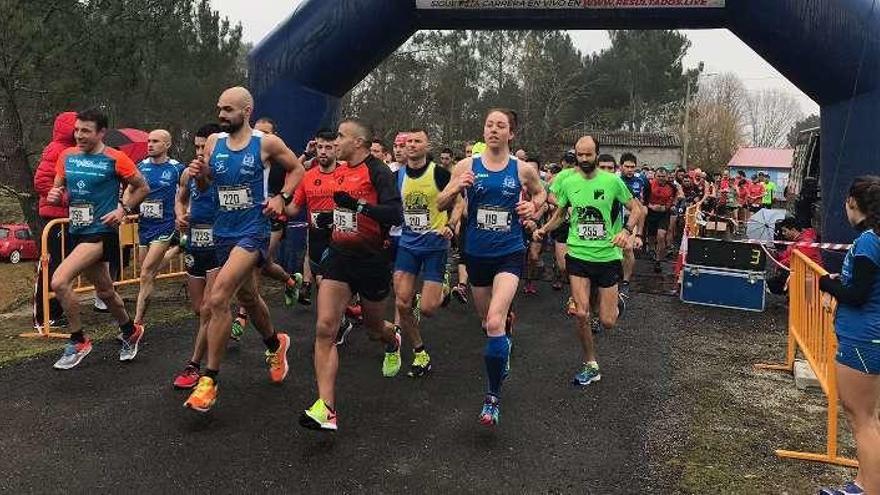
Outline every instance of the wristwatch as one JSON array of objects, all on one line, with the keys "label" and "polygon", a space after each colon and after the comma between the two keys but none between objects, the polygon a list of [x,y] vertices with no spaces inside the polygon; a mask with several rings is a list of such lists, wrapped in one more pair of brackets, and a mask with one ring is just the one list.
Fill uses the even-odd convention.
[{"label": "wristwatch", "polygon": [[124,204],[120,203],[120,205],[126,215],[130,215],[134,214],[133,208],[130,207]]},{"label": "wristwatch", "polygon": [[289,193],[285,192],[281,192],[280,195],[284,201],[284,205],[286,206],[290,204],[293,200],[293,196]]}]

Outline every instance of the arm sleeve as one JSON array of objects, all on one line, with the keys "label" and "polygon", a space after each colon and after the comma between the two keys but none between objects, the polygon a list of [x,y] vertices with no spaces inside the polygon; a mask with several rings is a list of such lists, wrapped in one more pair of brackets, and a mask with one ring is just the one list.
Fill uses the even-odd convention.
[{"label": "arm sleeve", "polygon": [[854,265],[852,270],[853,276],[850,285],[844,286],[839,279],[833,279],[826,275],[820,279],[820,290],[828,293],[837,299],[841,303],[850,306],[860,307],[867,302],[871,294],[879,267],[867,256],[856,256],[854,259]]},{"label": "arm sleeve", "polygon": [[115,150],[109,154],[115,159],[115,169],[118,176],[126,179],[136,175],[138,171],[133,161],[128,156],[121,152]]},{"label": "arm sleeve", "polygon": [[435,166],[434,171],[434,178],[436,186],[439,191],[443,191],[447,186],[451,179],[451,173],[447,170],[439,166]]},{"label": "arm sleeve", "polygon": [[57,177],[65,177],[66,168],[65,167],[66,160],[69,153],[69,149],[62,152],[59,156],[55,166],[55,173]]},{"label": "arm sleeve", "polygon": [[394,174],[384,164],[380,165],[370,165],[370,178],[377,192],[378,202],[376,205],[369,205],[365,207],[362,213],[367,216],[372,218],[381,224],[386,226],[395,225],[400,225],[403,221],[402,202],[399,190],[397,186]]}]

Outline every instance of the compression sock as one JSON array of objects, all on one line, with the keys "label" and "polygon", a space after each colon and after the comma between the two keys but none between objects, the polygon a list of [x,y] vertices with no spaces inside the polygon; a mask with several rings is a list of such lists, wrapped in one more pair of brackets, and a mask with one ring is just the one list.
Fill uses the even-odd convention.
[{"label": "compression sock", "polygon": [[264,339],[264,343],[269,351],[273,353],[277,351],[280,345],[280,342],[276,333],[274,333],[268,338]]},{"label": "compression sock", "polygon": [[502,381],[506,370],[510,347],[509,339],[505,336],[488,337],[484,351],[484,358],[489,385],[488,388],[488,393],[500,397],[501,387]]},{"label": "compression sock", "polygon": [[123,335],[123,337],[128,338],[134,333],[135,329],[133,321],[129,320],[130,321],[119,326],[120,329]]}]

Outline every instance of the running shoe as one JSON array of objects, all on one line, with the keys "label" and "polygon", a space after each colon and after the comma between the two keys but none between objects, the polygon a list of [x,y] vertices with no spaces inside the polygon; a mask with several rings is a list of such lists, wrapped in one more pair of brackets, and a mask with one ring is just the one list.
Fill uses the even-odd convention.
[{"label": "running shoe", "polygon": [[626,281],[622,281],[619,286],[619,294],[627,299],[630,297],[630,282]]},{"label": "running shoe", "polygon": [[382,367],[382,372],[384,377],[394,377],[399,373],[401,366],[401,343],[402,339],[399,327],[395,331],[396,350],[389,352],[386,349]]},{"label": "running shoe", "polygon": [[577,306],[575,300],[570,296],[567,301],[566,304],[566,312],[568,316],[573,316],[576,314],[577,310]]},{"label": "running shoe", "polygon": [[480,423],[485,426],[493,426],[499,424],[500,408],[500,399],[492,394],[487,394],[485,398],[479,418]]},{"label": "running shoe", "polygon": [[414,298],[412,310],[412,314],[416,324],[420,324],[421,320],[421,294],[417,293]]},{"label": "running shoe", "polygon": [[853,481],[851,481],[842,487],[838,488],[823,488],[819,491],[819,495],[864,495],[864,490],[860,487]]},{"label": "running shoe", "polygon": [[466,305],[468,304],[467,285],[462,283],[458,283],[452,290],[452,295],[457,299],[459,303]]},{"label": "running shoe", "polygon": [[83,342],[68,341],[60,358],[54,363],[53,368],[61,370],[68,370],[78,365],[82,360],[86,356],[91,352],[92,348],[91,340],[87,339]]},{"label": "running shoe", "polygon": [[109,309],[105,302],[99,298],[95,296],[93,308],[93,311],[100,313],[109,313]]},{"label": "running shoe", "polygon": [[600,381],[601,377],[598,365],[594,364],[588,364],[584,363],[580,371],[575,376],[572,382],[574,385],[585,386],[595,382]]},{"label": "running shoe", "polygon": [[336,346],[340,346],[344,345],[347,337],[353,328],[353,324],[347,317],[343,316],[340,326],[338,330],[336,340],[335,342]]},{"label": "running shoe", "polygon": [[199,369],[191,364],[188,364],[183,370],[176,375],[173,381],[173,387],[177,389],[191,389],[196,386],[200,378]]},{"label": "running shoe", "polygon": [[524,286],[523,290],[523,294],[528,295],[533,295],[537,294],[537,290],[533,281],[528,281]]},{"label": "running shoe", "polygon": [[619,312],[618,317],[623,317],[626,311],[627,307],[627,302],[629,298],[628,291],[626,293],[622,292],[618,292],[618,310]]},{"label": "running shoe", "polygon": [[273,383],[281,383],[285,378],[289,372],[289,368],[287,358],[287,354],[290,344],[290,339],[288,335],[284,333],[277,333],[279,345],[275,353],[267,349],[265,352],[265,359],[268,366],[269,379]]},{"label": "running shoe", "polygon": [[563,286],[563,282],[560,280],[555,280],[551,286],[554,291],[558,291],[562,290]]},{"label": "running shoe", "polygon": [[231,338],[236,341],[240,341],[241,338],[247,326],[248,318],[240,315],[233,320],[231,328]]},{"label": "running shoe", "polygon": [[432,369],[431,359],[427,351],[423,350],[414,354],[414,358],[408,376],[416,378],[426,376]]},{"label": "running shoe", "polygon": [[119,361],[130,361],[134,359],[138,353],[139,345],[143,338],[145,331],[144,324],[134,323],[134,332],[126,339],[121,333],[118,337],[121,343],[119,354]]},{"label": "running shoe", "polygon": [[216,402],[218,393],[218,386],[213,379],[207,376],[203,376],[199,378],[197,385],[184,404],[184,407],[203,413],[209,412]]},{"label": "running shoe", "polygon": [[303,427],[314,430],[325,431],[337,431],[337,417],[336,413],[328,408],[322,399],[319,398],[311,407],[302,413],[299,420],[299,424]]},{"label": "running shoe", "polygon": [[301,273],[296,273],[290,276],[294,283],[290,285],[289,281],[285,284],[284,293],[284,299],[286,307],[291,307],[299,299],[300,289],[303,284],[303,277]]},{"label": "running shoe", "polygon": [[306,306],[310,306],[311,304],[312,284],[309,282],[304,282],[301,289],[299,293],[298,300],[299,304]]}]

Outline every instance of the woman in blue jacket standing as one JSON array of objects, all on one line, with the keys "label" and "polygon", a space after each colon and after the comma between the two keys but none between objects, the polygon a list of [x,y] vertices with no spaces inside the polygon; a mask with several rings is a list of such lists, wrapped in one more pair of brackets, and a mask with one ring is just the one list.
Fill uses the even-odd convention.
[{"label": "woman in blue jacket standing", "polygon": [[866,176],[855,179],[849,191],[845,206],[849,222],[860,232],[846,256],[840,275],[825,275],[820,281],[820,289],[836,298],[838,302],[835,324],[838,339],[837,376],[840,399],[847,413],[857,445],[857,455],[860,465],[859,473],[854,481],[839,489],[823,489],[819,494],[880,494],[880,382],[880,235],[880,176]]}]

